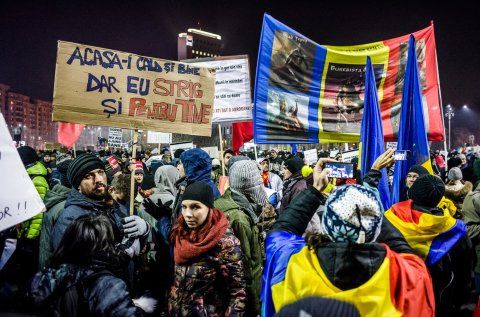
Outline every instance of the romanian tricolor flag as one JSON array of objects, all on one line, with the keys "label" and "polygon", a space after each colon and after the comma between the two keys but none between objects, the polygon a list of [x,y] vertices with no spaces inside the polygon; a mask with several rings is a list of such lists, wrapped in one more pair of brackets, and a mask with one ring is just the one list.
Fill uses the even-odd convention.
[{"label": "romanian tricolor flag", "polygon": [[316,250],[309,249],[302,237],[296,236],[286,232],[276,232],[268,235],[266,242],[266,256],[267,260],[263,275],[262,296],[262,316],[271,317],[284,306],[305,297],[316,296],[331,298],[351,303],[355,306],[362,316],[435,316],[433,288],[430,276],[424,262],[417,256],[412,254],[398,254],[392,251],[386,246],[386,255],[381,265],[369,280],[356,288],[345,290],[339,289],[330,281],[319,262]]},{"label": "romanian tricolor flag", "polygon": [[395,166],[391,198],[391,203],[394,204],[401,201],[401,194],[406,185],[406,176],[411,166],[416,165],[421,165],[433,174],[430,158],[427,136],[427,132],[424,120],[424,112],[420,85],[418,71],[417,59],[415,49],[415,40],[412,34],[409,41],[408,60],[405,75],[402,99],[402,105],[400,119],[400,126],[398,134],[398,141],[397,150],[409,150],[409,156],[407,160],[399,161],[395,161]]},{"label": "romanian tricolor flag", "polygon": [[466,233],[466,227],[463,222],[452,217],[449,213],[448,209],[443,209],[444,215],[438,216],[418,211],[412,209],[413,201],[409,200],[394,205],[384,214],[390,221],[403,235],[416,254],[425,260],[427,266],[433,265],[445,255]]}]

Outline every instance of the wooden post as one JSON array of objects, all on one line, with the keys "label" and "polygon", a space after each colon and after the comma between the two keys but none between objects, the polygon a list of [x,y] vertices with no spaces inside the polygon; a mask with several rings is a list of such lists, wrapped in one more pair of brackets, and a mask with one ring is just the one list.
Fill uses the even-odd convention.
[{"label": "wooden post", "polygon": [[[222,137],[221,126],[222,125],[218,124],[218,129],[220,144],[220,151],[222,154],[223,156],[223,142]],[[222,176],[225,176],[225,167],[223,162],[223,158],[221,159],[220,160],[222,168]]]},{"label": "wooden post", "polygon": [[[130,201],[130,216],[132,216],[134,211],[134,199],[135,199],[134,195],[135,191],[134,192],[135,180],[135,168],[133,168],[131,172],[131,180]],[[132,159],[135,165],[136,161],[136,150],[138,139],[138,129],[135,129],[134,131],[132,145]]]},{"label": "wooden post", "polygon": [[75,142],[73,145],[73,158],[76,158],[76,153]]}]

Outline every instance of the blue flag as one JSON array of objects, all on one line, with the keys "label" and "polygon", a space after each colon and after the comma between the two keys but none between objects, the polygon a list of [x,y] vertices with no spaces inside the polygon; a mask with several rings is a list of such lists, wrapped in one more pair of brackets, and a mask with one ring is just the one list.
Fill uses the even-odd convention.
[{"label": "blue flag", "polygon": [[[360,163],[362,178],[370,170],[375,160],[385,151],[384,146],[384,138],[380,108],[377,93],[377,88],[375,80],[375,75],[372,63],[370,57],[367,57],[365,84],[364,109],[360,137]],[[382,169],[382,176],[379,182],[378,188],[383,205],[386,211],[390,206],[390,192],[388,184],[388,176],[386,170]]]},{"label": "blue flag", "polygon": [[292,153],[292,155],[294,155],[298,152],[297,145],[293,143],[289,145],[291,145]]},{"label": "blue flag", "polygon": [[425,125],[421,91],[419,81],[414,35],[410,35],[408,53],[408,60],[405,73],[400,120],[400,125],[398,133],[398,141],[397,150],[409,150],[409,155],[406,160],[395,162],[394,178],[392,188],[392,204],[393,204],[405,199],[403,192],[406,186],[406,176],[411,166],[416,165],[423,165],[432,175],[433,172],[430,160],[426,129]]}]

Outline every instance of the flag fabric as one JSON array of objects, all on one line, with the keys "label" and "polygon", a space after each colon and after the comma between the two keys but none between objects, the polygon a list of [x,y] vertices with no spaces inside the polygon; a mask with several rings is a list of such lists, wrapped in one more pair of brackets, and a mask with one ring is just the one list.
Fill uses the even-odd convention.
[{"label": "flag fabric", "polygon": [[466,227],[464,223],[454,218],[449,214],[448,210],[444,210],[444,216],[433,215],[418,211],[412,209],[413,201],[409,200],[393,205],[391,209],[386,211],[385,216],[403,235],[416,254],[424,260],[427,266],[433,265],[445,255],[466,233]]},{"label": "flag fabric", "polygon": [[[364,109],[360,137],[360,162],[362,177],[370,170],[375,160],[385,151],[384,144],[384,136],[380,108],[377,93],[377,88],[375,80],[374,69],[370,57],[367,57],[365,84]],[[378,187],[381,200],[386,211],[390,206],[390,192],[388,182],[388,176],[385,168],[381,171],[382,176],[379,182]]]},{"label": "flag fabric", "polygon": [[298,149],[296,144],[293,143],[289,145],[291,145],[292,153],[290,154],[295,155],[298,151]]},{"label": "flag fabric", "polygon": [[240,148],[244,143],[249,141],[253,139],[253,121],[247,121],[249,122],[244,122],[232,123],[232,151],[236,154],[237,154]]},{"label": "flag fabric", "polygon": [[419,81],[417,60],[415,48],[415,39],[412,34],[409,41],[408,58],[405,73],[400,120],[400,125],[398,135],[398,139],[397,150],[406,150],[410,151],[408,160],[398,161],[395,162],[395,167],[392,188],[392,205],[402,200],[402,193],[406,185],[406,176],[410,167],[414,165],[423,165],[432,175],[433,172],[430,160],[426,129],[424,119],[424,115],[420,85]]},{"label": "flag fabric", "polygon": [[85,126],[83,124],[79,124],[63,122],[59,122],[58,127],[58,142],[62,144],[67,147],[72,147],[78,139],[84,129]]}]

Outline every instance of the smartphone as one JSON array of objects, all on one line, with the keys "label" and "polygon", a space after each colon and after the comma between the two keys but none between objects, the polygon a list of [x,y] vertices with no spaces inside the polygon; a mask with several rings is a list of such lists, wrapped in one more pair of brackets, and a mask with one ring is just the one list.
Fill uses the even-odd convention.
[{"label": "smartphone", "polygon": [[354,173],[354,164],[352,163],[336,162],[326,162],[325,164],[325,168],[329,168],[330,170],[329,174],[327,176],[331,178],[351,178],[349,179],[355,178]]},{"label": "smartphone", "polygon": [[394,153],[394,159],[395,161],[408,160],[409,156],[409,150],[396,150]]}]

